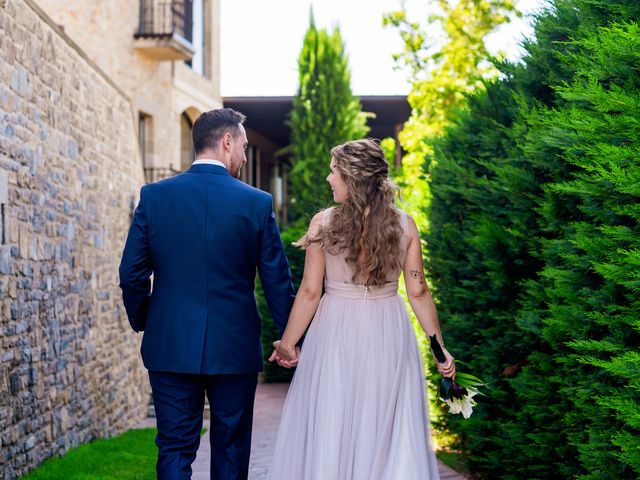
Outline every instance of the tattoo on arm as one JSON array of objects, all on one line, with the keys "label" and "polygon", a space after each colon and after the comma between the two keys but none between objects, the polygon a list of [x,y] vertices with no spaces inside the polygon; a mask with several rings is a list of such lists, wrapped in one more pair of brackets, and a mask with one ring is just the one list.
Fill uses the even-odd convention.
[{"label": "tattoo on arm", "polygon": [[424,276],[422,272],[415,270],[410,270],[410,273],[413,278],[418,280],[421,285],[424,284]]}]

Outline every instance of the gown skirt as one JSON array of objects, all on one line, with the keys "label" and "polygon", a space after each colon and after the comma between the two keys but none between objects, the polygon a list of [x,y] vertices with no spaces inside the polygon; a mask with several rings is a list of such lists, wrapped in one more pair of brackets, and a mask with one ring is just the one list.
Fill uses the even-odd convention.
[{"label": "gown skirt", "polygon": [[403,299],[397,293],[397,281],[371,288],[346,282],[325,281],[325,291],[305,338],[298,364],[285,402],[272,465],[268,478],[287,480],[438,480],[439,476],[435,455],[432,448],[427,408],[425,376],[415,336]]}]

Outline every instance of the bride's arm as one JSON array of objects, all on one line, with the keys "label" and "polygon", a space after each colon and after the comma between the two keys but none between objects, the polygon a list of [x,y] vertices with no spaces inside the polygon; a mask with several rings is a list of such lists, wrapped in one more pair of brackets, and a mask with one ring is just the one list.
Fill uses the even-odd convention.
[{"label": "bride's arm", "polygon": [[[296,296],[279,348],[283,353],[292,354],[295,359],[295,346],[306,330],[318,306],[321,297],[325,266],[324,253],[318,243],[312,243],[306,248],[305,263],[302,282]],[[311,220],[308,234],[312,237],[319,231],[322,220],[322,211]]]},{"label": "bride's arm", "polygon": [[407,254],[403,270],[408,299],[414,313],[421,326],[428,336],[435,335],[443,350],[447,359],[446,364],[438,364],[438,368],[442,375],[448,377],[455,373],[455,365],[452,357],[444,347],[437,311],[429,289],[424,276],[421,246],[418,230],[412,218],[408,216],[407,249]]}]

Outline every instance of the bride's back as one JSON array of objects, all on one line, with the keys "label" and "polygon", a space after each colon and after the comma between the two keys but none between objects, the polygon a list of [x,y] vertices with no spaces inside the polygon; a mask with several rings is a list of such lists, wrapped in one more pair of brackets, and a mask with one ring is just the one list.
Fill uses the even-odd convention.
[{"label": "bride's back", "polygon": [[[331,252],[324,248],[325,258],[325,281],[336,283],[355,285],[363,285],[366,283],[364,279],[354,282],[353,278],[354,274],[354,270],[349,264],[346,259],[346,251]],[[407,215],[401,211],[400,223],[404,232],[400,238],[400,252],[401,258],[400,265],[404,264],[404,260],[406,256],[407,238],[406,234],[407,230]],[[402,270],[398,267],[387,273],[387,283],[397,282]],[[334,209],[328,209],[323,212],[323,225],[327,224]]]}]

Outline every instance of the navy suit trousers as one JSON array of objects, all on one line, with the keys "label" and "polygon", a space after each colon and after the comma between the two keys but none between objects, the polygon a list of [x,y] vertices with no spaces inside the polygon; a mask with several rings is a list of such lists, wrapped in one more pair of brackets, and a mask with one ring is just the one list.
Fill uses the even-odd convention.
[{"label": "navy suit trousers", "polygon": [[192,472],[191,465],[195,459],[200,440],[200,433],[202,429],[205,393],[209,401],[210,407],[211,480],[246,480],[248,476],[254,401],[257,382],[257,373],[208,375],[169,373],[149,371],[149,375],[158,429],[156,444],[159,450],[156,468],[158,480],[177,480],[190,479]]}]

